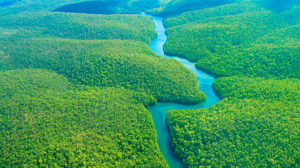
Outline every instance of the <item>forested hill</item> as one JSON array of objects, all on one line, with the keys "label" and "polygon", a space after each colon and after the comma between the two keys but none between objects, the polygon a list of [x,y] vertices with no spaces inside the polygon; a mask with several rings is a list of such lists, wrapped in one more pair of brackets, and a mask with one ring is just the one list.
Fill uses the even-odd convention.
[{"label": "forested hill", "polygon": [[196,62],[198,68],[220,78],[214,83],[214,90],[222,99],[219,103],[207,109],[189,110],[173,110],[168,115],[168,125],[172,135],[172,143],[176,154],[183,160],[185,167],[299,167],[299,126],[300,92],[300,47],[300,26],[300,10],[299,1],[289,0],[285,1],[279,0],[262,1],[258,0],[240,0],[232,3],[203,9],[182,12],[164,18],[164,23],[167,27],[168,40],[164,47],[169,54],[181,56]]},{"label": "forested hill", "polygon": [[54,10],[66,5],[86,2],[82,0],[33,0],[29,1],[18,1],[12,5],[0,5],[0,167],[169,167],[158,147],[156,133],[150,112],[145,108],[159,101],[176,102],[186,104],[196,104],[205,100],[205,94],[198,90],[199,84],[194,74],[179,63],[165,58],[161,58],[150,50],[147,45],[155,38],[154,23],[147,16],[119,13],[139,13],[156,4],[154,0],[150,5],[144,5],[145,1],[127,0],[117,3],[111,15],[93,14],[78,12],[65,13]]},{"label": "forested hill", "polygon": [[[0,7],[2,6],[0,13],[10,13],[14,14],[17,12],[23,12],[28,11],[32,12],[39,11],[49,11],[62,10],[68,12],[68,9],[75,13],[87,13],[108,14],[121,14],[119,13],[135,14],[140,13],[153,8],[160,6],[160,0],[33,0],[29,1],[23,0],[0,0]],[[85,12],[78,12],[80,11],[87,11]]]},{"label": "forested hill", "polygon": [[208,109],[177,111],[171,111],[168,116],[168,123],[172,136],[172,142],[175,149],[175,153],[183,159],[184,164],[188,167],[208,166],[219,167],[237,166],[238,167],[299,167],[298,157],[299,145],[299,124],[297,120],[299,117],[300,101],[300,83],[299,79],[291,79],[279,80],[259,78],[226,77],[218,79],[214,86],[216,91],[224,99],[216,105]]},{"label": "forested hill", "polygon": [[22,69],[24,70],[16,70],[0,72],[0,82],[1,86],[0,93],[1,98],[0,101],[0,130],[1,134],[0,141],[1,148],[0,157],[0,167],[131,167],[142,166],[167,167],[166,163],[159,151],[156,142],[156,135],[150,113],[146,110],[144,106],[153,103],[154,99],[144,94],[130,91],[120,88],[101,88],[84,86],[76,87],[70,83],[66,77],[50,71],[40,69],[38,70]]},{"label": "forested hill", "polygon": [[216,76],[233,76],[231,75],[246,76],[292,78],[298,78],[300,75],[299,68],[299,26],[300,20],[299,5],[294,5],[279,13],[268,9],[256,1],[242,1],[212,8],[186,12],[176,16],[167,18],[163,21],[168,28],[167,32],[169,36],[169,40],[165,45],[165,49],[168,53],[181,56],[193,61],[197,61],[197,67]]},{"label": "forested hill", "polygon": [[154,8],[149,10],[150,13],[152,14],[166,17],[175,15],[184,12],[188,11],[201,9],[214,7],[218,6],[235,2],[237,0],[171,0],[169,1],[162,1],[162,2],[159,8]]},{"label": "forested hill", "polygon": [[166,53],[183,57],[196,63],[196,67],[218,78],[213,85],[215,91],[222,100],[211,108],[188,110],[173,110],[168,113],[167,120],[175,153],[186,167],[300,167],[299,160],[300,143],[299,139],[300,89],[300,0],[113,0],[0,0],[0,167],[169,167],[157,144],[157,136],[151,115],[146,108],[158,102],[168,102],[186,104],[199,104],[206,100],[205,94],[199,90],[199,83],[193,73],[175,60],[161,57],[152,52],[147,46],[156,36],[153,22],[149,17],[139,14],[145,11],[162,17],[167,30],[168,39],[164,47]]}]

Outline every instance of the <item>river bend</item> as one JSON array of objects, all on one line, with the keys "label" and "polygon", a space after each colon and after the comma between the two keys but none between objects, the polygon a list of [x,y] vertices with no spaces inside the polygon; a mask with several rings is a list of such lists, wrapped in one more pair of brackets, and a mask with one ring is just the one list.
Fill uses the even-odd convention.
[{"label": "river bend", "polygon": [[196,68],[194,63],[182,58],[165,54],[163,47],[164,44],[167,40],[166,30],[163,24],[162,17],[153,16],[148,14],[144,14],[151,17],[155,23],[155,30],[158,36],[149,44],[149,48],[154,52],[159,55],[170,59],[174,59],[178,61],[193,72],[197,78],[200,84],[199,89],[205,93],[207,97],[206,101],[200,104],[196,105],[185,105],[170,103],[159,103],[147,109],[151,112],[157,133],[158,143],[160,150],[164,156],[167,161],[170,168],[180,168],[184,167],[181,160],[175,156],[171,144],[171,136],[167,126],[167,113],[169,110],[182,109],[193,109],[206,108],[217,103],[220,99],[215,93],[213,89],[213,83],[215,79],[214,77]]}]

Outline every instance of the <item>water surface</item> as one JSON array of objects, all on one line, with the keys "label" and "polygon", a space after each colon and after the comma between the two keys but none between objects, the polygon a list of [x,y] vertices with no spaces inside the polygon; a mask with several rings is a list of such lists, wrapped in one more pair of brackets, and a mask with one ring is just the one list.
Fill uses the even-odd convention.
[{"label": "water surface", "polygon": [[152,115],[156,130],[157,131],[158,143],[160,150],[169,164],[170,168],[179,168],[184,167],[181,160],[175,156],[171,144],[171,136],[166,123],[167,113],[169,110],[180,109],[191,109],[206,108],[217,103],[220,99],[215,93],[212,85],[215,79],[214,77],[196,68],[194,63],[187,60],[186,59],[168,55],[164,53],[163,46],[167,40],[167,36],[165,32],[165,28],[162,21],[162,18],[146,14],[144,14],[151,17],[155,23],[155,30],[158,36],[149,44],[149,48],[156,53],[161,56],[176,60],[192,71],[196,76],[200,84],[199,89],[205,93],[207,97],[206,101],[200,104],[196,105],[185,105],[170,103],[159,103],[155,105],[148,108]]}]

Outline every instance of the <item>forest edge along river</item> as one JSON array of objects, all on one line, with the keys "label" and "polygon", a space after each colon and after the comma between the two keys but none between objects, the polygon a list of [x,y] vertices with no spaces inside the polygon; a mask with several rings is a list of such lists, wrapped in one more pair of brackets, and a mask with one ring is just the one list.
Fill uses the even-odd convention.
[{"label": "forest edge along river", "polygon": [[205,93],[207,98],[205,102],[197,105],[185,105],[170,103],[158,103],[155,105],[148,108],[151,113],[157,133],[158,143],[160,150],[164,156],[167,161],[170,168],[179,168],[184,167],[181,160],[175,156],[173,149],[171,145],[171,136],[167,124],[167,112],[170,110],[181,109],[179,110],[188,109],[193,109],[206,108],[217,103],[220,99],[215,93],[213,87],[213,83],[215,79],[214,77],[196,68],[195,63],[189,61],[183,58],[172,56],[165,54],[163,47],[164,44],[167,40],[166,30],[163,24],[162,17],[153,16],[148,14],[143,14],[143,15],[151,17],[155,24],[155,30],[158,36],[149,44],[149,48],[154,52],[159,55],[167,58],[174,59],[178,61],[193,72],[197,78],[199,82],[199,89]]}]

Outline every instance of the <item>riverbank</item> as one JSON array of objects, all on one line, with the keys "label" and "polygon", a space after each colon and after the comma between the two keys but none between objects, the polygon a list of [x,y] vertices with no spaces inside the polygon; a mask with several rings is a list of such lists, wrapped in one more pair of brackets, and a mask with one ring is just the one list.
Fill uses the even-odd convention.
[{"label": "riverbank", "polygon": [[217,103],[220,99],[219,98],[214,91],[213,87],[213,83],[216,79],[214,77],[196,68],[195,63],[189,61],[183,58],[167,55],[164,51],[163,46],[167,40],[166,30],[163,24],[162,17],[153,16],[148,14],[143,14],[152,18],[155,24],[155,30],[158,36],[149,44],[149,48],[154,52],[159,55],[167,58],[174,59],[181,63],[195,74],[199,83],[199,89],[206,94],[206,101],[200,104],[196,105],[185,105],[170,103],[159,103],[155,105],[148,108],[152,115],[156,130],[157,131],[158,143],[160,150],[169,164],[170,168],[179,168],[184,167],[182,161],[174,155],[173,149],[171,145],[171,136],[167,124],[167,114],[169,110],[182,109],[193,109],[206,108]]}]

